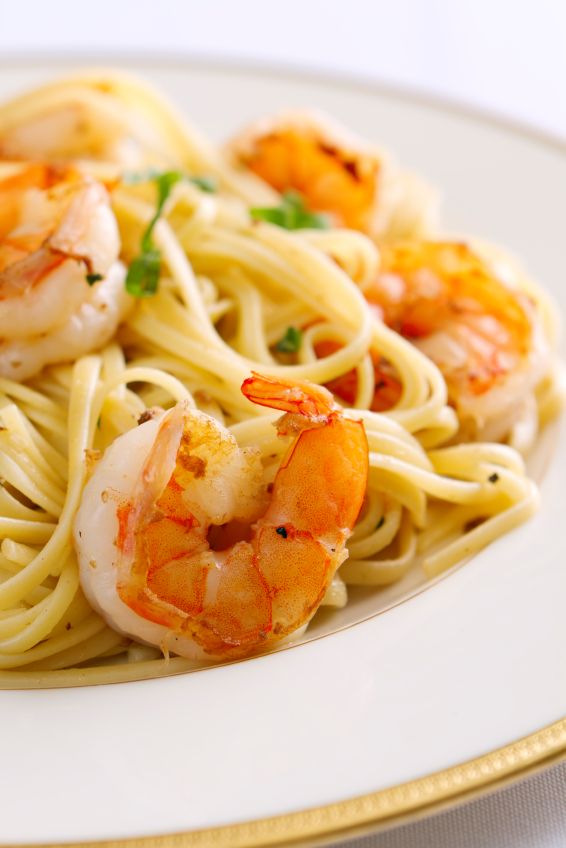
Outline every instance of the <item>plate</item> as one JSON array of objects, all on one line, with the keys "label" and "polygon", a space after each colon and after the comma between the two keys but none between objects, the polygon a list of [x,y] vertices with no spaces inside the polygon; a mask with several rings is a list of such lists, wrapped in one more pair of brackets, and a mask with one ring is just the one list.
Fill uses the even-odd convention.
[{"label": "plate", "polygon": [[[2,692],[2,808],[0,842],[11,844],[81,842],[147,837],[141,845],[169,845],[168,834],[178,834],[173,845],[239,846],[312,839],[377,824],[490,785],[566,752],[566,534],[564,518],[566,439],[555,426],[542,443],[553,448],[542,485],[542,507],[537,516],[431,587],[343,629],[263,657],[170,678],[90,688]],[[274,71],[173,61],[144,60],[126,65],[161,87],[199,125],[219,139],[256,116],[289,106],[318,106],[397,153],[400,160],[443,189],[445,222],[451,231],[480,234],[515,251],[566,311],[564,223],[566,219],[566,151],[556,143],[459,109],[358,83]],[[69,70],[69,63],[22,61],[0,64],[1,97]]]}]

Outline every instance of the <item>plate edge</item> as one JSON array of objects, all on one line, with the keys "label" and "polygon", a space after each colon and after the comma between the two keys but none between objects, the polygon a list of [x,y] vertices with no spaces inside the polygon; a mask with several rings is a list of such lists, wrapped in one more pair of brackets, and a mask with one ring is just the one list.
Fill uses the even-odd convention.
[{"label": "plate edge", "polygon": [[292,844],[303,847],[328,844],[327,839],[353,837],[371,833],[431,815],[450,807],[456,799],[463,802],[496,790],[558,762],[566,761],[566,717],[505,746],[466,762],[399,785],[331,804],[282,815],[212,828],[154,836],[80,843],[24,843],[17,848],[87,848],[254,848]]},{"label": "plate edge", "polygon": [[338,71],[275,60],[254,59],[232,55],[217,56],[203,52],[164,51],[157,50],[149,54],[140,49],[124,50],[105,48],[101,50],[63,48],[59,50],[35,50],[28,48],[21,51],[7,51],[0,55],[0,71],[15,67],[42,67],[53,61],[62,65],[81,69],[114,65],[126,69],[133,64],[144,64],[150,67],[176,68],[183,65],[195,70],[228,72],[232,71],[249,75],[259,74],[274,77],[282,77],[299,82],[307,81],[320,84],[344,87],[391,99],[395,99],[434,110],[456,115],[467,120],[500,129],[546,147],[558,153],[566,154],[566,136],[537,125],[450,95],[361,73]]}]

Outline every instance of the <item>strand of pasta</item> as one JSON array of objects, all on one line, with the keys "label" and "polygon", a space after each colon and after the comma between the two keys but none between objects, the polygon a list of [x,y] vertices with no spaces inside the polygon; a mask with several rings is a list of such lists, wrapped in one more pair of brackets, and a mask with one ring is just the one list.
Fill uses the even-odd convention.
[{"label": "strand of pasta", "polygon": [[85,472],[84,465],[84,452],[89,445],[89,422],[92,396],[94,392],[101,360],[95,357],[84,357],[77,362],[74,368],[74,389],[71,393],[69,407],[69,482],[64,506],[55,530],[43,549],[29,566],[0,585],[0,608],[4,608],[16,602],[32,588],[41,584],[47,575],[53,570],[56,562],[62,560],[69,544],[72,521],[80,499]]},{"label": "strand of pasta", "polygon": [[303,233],[303,237],[307,242],[333,259],[360,288],[362,292],[374,281],[379,267],[379,252],[374,242],[361,233],[351,230],[344,230],[332,229],[323,231],[307,230]]},{"label": "strand of pasta", "polygon": [[[0,689],[52,688],[57,687],[94,685],[143,680],[195,670],[194,663],[177,657],[166,660],[161,659],[144,662],[127,663],[118,665],[108,665],[51,670],[23,671],[4,671],[0,673]],[[75,634],[76,643],[87,642],[89,631],[91,636],[96,633],[96,623],[93,619],[88,628],[84,627],[80,634]],[[39,651],[35,657],[39,659]]]},{"label": "strand of pasta", "polygon": [[397,556],[378,560],[358,559],[354,556],[349,557],[340,569],[341,576],[347,584],[360,585],[386,585],[396,581],[402,577],[414,560],[416,551],[416,535],[409,519],[406,514],[401,520],[396,536],[399,550]]},{"label": "strand of pasta", "polygon": [[537,487],[531,481],[527,481],[528,491],[525,497],[506,510],[490,518],[439,551],[424,558],[423,567],[427,576],[431,578],[441,573],[457,562],[462,562],[468,557],[478,552],[496,539],[525,521],[536,512],[539,502],[539,495]]}]

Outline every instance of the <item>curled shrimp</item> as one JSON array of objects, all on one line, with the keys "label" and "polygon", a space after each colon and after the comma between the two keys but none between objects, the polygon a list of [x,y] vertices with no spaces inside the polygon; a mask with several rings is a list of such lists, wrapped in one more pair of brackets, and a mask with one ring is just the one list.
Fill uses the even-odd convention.
[{"label": "curled shrimp", "polygon": [[261,120],[244,131],[231,142],[229,149],[238,162],[249,168],[280,193],[290,189],[300,192],[311,209],[329,214],[336,225],[359,230],[373,237],[388,238],[420,234],[432,228],[436,210],[432,192],[415,177],[396,168],[387,154],[367,144],[345,128],[320,113],[296,111]]},{"label": "curled shrimp", "polygon": [[[276,425],[280,435],[293,437],[272,484],[266,488],[258,451],[239,448],[234,437],[215,420],[181,402],[157,420],[149,421],[117,439],[103,457],[85,488],[74,531],[83,588],[90,601],[112,627],[132,637],[193,659],[239,657],[270,646],[307,623],[316,611],[336,571],[347,556],[345,544],[357,518],[365,494],[368,470],[368,446],[362,422],[347,419],[323,387],[254,375],[243,382],[242,391],[252,402],[286,412]],[[223,540],[214,547],[209,542],[216,531]]]},{"label": "curled shrimp", "polygon": [[380,271],[375,281],[364,293],[385,323],[411,341],[439,367],[446,381],[450,400],[458,413],[465,436],[496,440],[504,438],[527,407],[534,405],[534,390],[548,367],[549,351],[535,304],[527,295],[500,275],[466,244],[453,242],[412,241],[382,247]]},{"label": "curled shrimp", "polygon": [[120,240],[117,225],[105,186],[71,169],[32,163],[4,165],[0,181],[0,375],[20,380],[30,377],[47,364],[68,360],[104,343],[113,335],[130,301],[123,286],[124,270],[118,259]]},{"label": "curled shrimp", "polygon": [[49,85],[39,91],[33,91],[0,106],[0,160],[37,160],[55,162],[78,160],[101,161],[131,168],[142,167],[151,161],[167,161],[170,156],[158,127],[154,126],[144,111],[136,108],[128,97],[124,97],[120,80],[109,76],[94,74],[83,79],[73,78]]}]

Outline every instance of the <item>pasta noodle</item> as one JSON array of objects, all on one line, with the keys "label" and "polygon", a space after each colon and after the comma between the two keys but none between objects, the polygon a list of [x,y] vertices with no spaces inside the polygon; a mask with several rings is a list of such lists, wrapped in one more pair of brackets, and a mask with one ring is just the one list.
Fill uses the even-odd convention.
[{"label": "pasta noodle", "polygon": [[[73,521],[87,477],[100,454],[119,435],[134,427],[148,408],[184,400],[228,426],[240,445],[259,448],[267,479],[273,479],[285,447],[272,425],[277,415],[250,404],[239,389],[252,370],[326,385],[354,372],[355,394],[346,416],[364,423],[369,445],[369,481],[366,502],[348,544],[349,555],[327,592],[323,604],[339,607],[347,603],[348,585],[383,586],[400,579],[419,559],[428,578],[435,577],[527,519],[537,509],[538,495],[519,453],[507,444],[458,441],[459,418],[448,401],[447,384],[436,364],[376,316],[363,297],[380,267],[380,248],[366,234],[341,228],[288,230],[250,218],[248,208],[280,203],[279,193],[215,149],[142,84],[118,75],[93,75],[57,82],[0,108],[0,152],[4,158],[78,157],[85,171],[114,185],[111,204],[118,222],[126,266],[136,257],[143,232],[155,214],[154,185],[149,181],[128,185],[118,181],[122,171],[150,167],[175,169],[216,179],[219,189],[211,194],[184,180],[174,186],[152,233],[162,259],[158,292],[136,302],[112,340],[73,363],[51,364],[23,383],[0,377],[0,687],[68,686],[139,679],[184,671],[195,664],[134,643],[108,627],[82,595],[72,536]],[[563,395],[561,369],[554,359],[537,386],[532,408],[514,426],[509,442],[520,449],[530,446],[541,426],[559,412]],[[36,150],[38,133],[77,106],[93,119],[89,143],[64,150]],[[391,410],[373,411],[375,355],[386,361],[400,383],[400,395]],[[524,280],[524,288],[539,306],[554,346],[552,310],[534,282]],[[289,327],[302,327],[301,348],[289,356],[275,349]],[[423,225],[417,206],[426,202],[421,185],[407,201],[407,216]],[[317,352],[322,343],[333,350],[323,357]]]}]

